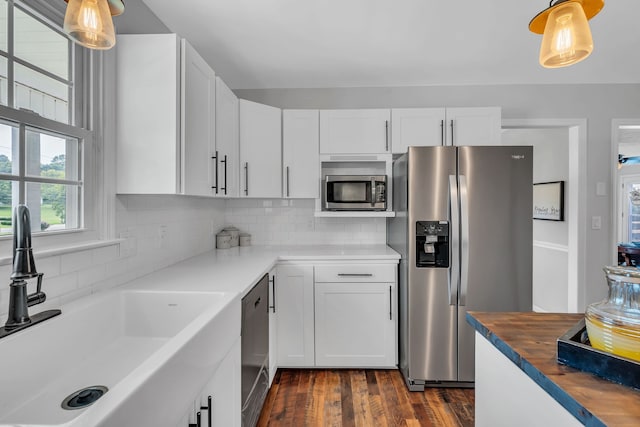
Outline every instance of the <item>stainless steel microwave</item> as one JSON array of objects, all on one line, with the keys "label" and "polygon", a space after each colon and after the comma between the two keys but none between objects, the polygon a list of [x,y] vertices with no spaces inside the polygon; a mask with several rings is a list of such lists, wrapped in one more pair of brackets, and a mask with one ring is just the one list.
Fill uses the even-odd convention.
[{"label": "stainless steel microwave", "polygon": [[342,210],[367,210],[382,211],[387,209],[386,191],[387,179],[386,175],[327,175],[325,178],[324,199],[324,209],[337,211]]}]

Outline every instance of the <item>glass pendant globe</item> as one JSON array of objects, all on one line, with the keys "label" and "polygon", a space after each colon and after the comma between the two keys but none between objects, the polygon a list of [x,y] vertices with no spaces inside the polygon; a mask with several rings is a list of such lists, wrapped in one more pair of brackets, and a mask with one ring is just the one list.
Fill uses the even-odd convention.
[{"label": "glass pendant globe", "polygon": [[107,0],[69,0],[65,16],[63,29],[70,37],[75,42],[85,47],[92,49],[109,49],[114,46],[116,41],[115,32]]},{"label": "glass pendant globe", "polygon": [[575,1],[566,1],[553,8],[549,13],[543,36],[540,52],[540,64],[547,68],[555,68],[567,66],[578,62],[589,56],[593,49],[593,42],[587,18],[581,4]]}]

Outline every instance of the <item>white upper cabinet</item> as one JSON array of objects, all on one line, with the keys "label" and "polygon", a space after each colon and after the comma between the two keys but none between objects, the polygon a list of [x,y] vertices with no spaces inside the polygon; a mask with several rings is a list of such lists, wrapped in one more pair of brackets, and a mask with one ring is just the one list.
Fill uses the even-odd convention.
[{"label": "white upper cabinet", "polygon": [[247,197],[278,198],[282,197],[281,139],[281,109],[241,99],[239,103],[240,110],[240,179],[241,185],[240,196]]},{"label": "white upper cabinet", "polygon": [[471,145],[500,145],[501,125],[501,109],[497,107],[477,107],[473,108],[418,108],[392,109],[392,145],[394,154],[406,153],[408,146]]},{"label": "white upper cabinet", "polygon": [[189,195],[207,196],[212,195],[212,184],[215,180],[212,155],[215,149],[215,94],[216,82],[215,73],[207,63],[184,38],[181,42],[181,60],[182,64],[181,81],[181,90],[182,156],[182,193]]},{"label": "white upper cabinet", "polygon": [[446,112],[445,108],[405,108],[401,109],[392,109],[391,115],[392,141],[392,152],[395,154],[406,153],[409,146],[439,146],[444,145],[445,137],[445,126]]},{"label": "white upper cabinet", "polygon": [[283,134],[283,195],[287,198],[319,198],[319,192],[319,110],[282,110]]},{"label": "white upper cabinet", "polygon": [[445,145],[467,146],[476,145],[501,145],[501,107],[477,107],[475,108],[446,108],[446,141]]},{"label": "white upper cabinet", "polygon": [[193,48],[174,34],[137,34],[118,36],[117,59],[116,135],[117,141],[117,192],[127,194],[180,194],[211,195],[211,172],[212,163],[211,152],[215,142],[215,74]]},{"label": "white upper cabinet", "polygon": [[217,176],[214,185],[217,189],[217,196],[239,197],[239,102],[237,97],[219,77],[216,77],[216,108],[215,112],[216,122],[216,141],[214,171]]},{"label": "white upper cabinet", "polygon": [[390,109],[355,109],[353,110],[320,110],[320,154],[352,154],[375,153],[390,153]]}]

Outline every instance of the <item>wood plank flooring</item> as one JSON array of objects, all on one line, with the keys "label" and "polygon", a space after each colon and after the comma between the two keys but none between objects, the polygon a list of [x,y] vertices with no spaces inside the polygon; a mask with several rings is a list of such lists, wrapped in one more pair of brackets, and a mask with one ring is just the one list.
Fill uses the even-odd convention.
[{"label": "wood plank flooring", "polygon": [[337,369],[313,370],[279,369],[267,397],[258,423],[259,427],[269,426],[273,427],[284,426],[288,427],[317,426],[346,427],[350,426],[365,427],[425,426],[430,427],[472,427],[474,423],[474,389],[429,388],[422,392],[409,392],[399,371],[395,370],[341,370]]}]

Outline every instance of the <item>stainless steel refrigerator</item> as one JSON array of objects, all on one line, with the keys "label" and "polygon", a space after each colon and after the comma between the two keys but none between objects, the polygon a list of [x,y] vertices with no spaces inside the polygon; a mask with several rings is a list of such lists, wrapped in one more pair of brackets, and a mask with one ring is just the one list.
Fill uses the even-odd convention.
[{"label": "stainless steel refrigerator", "polygon": [[387,243],[402,255],[399,270],[399,366],[410,390],[419,391],[430,385],[472,385],[474,380],[474,331],[465,319],[466,311],[530,311],[532,307],[532,170],[533,148],[524,146],[463,146],[459,147],[412,147],[393,163],[393,206],[397,216],[388,220]]}]

